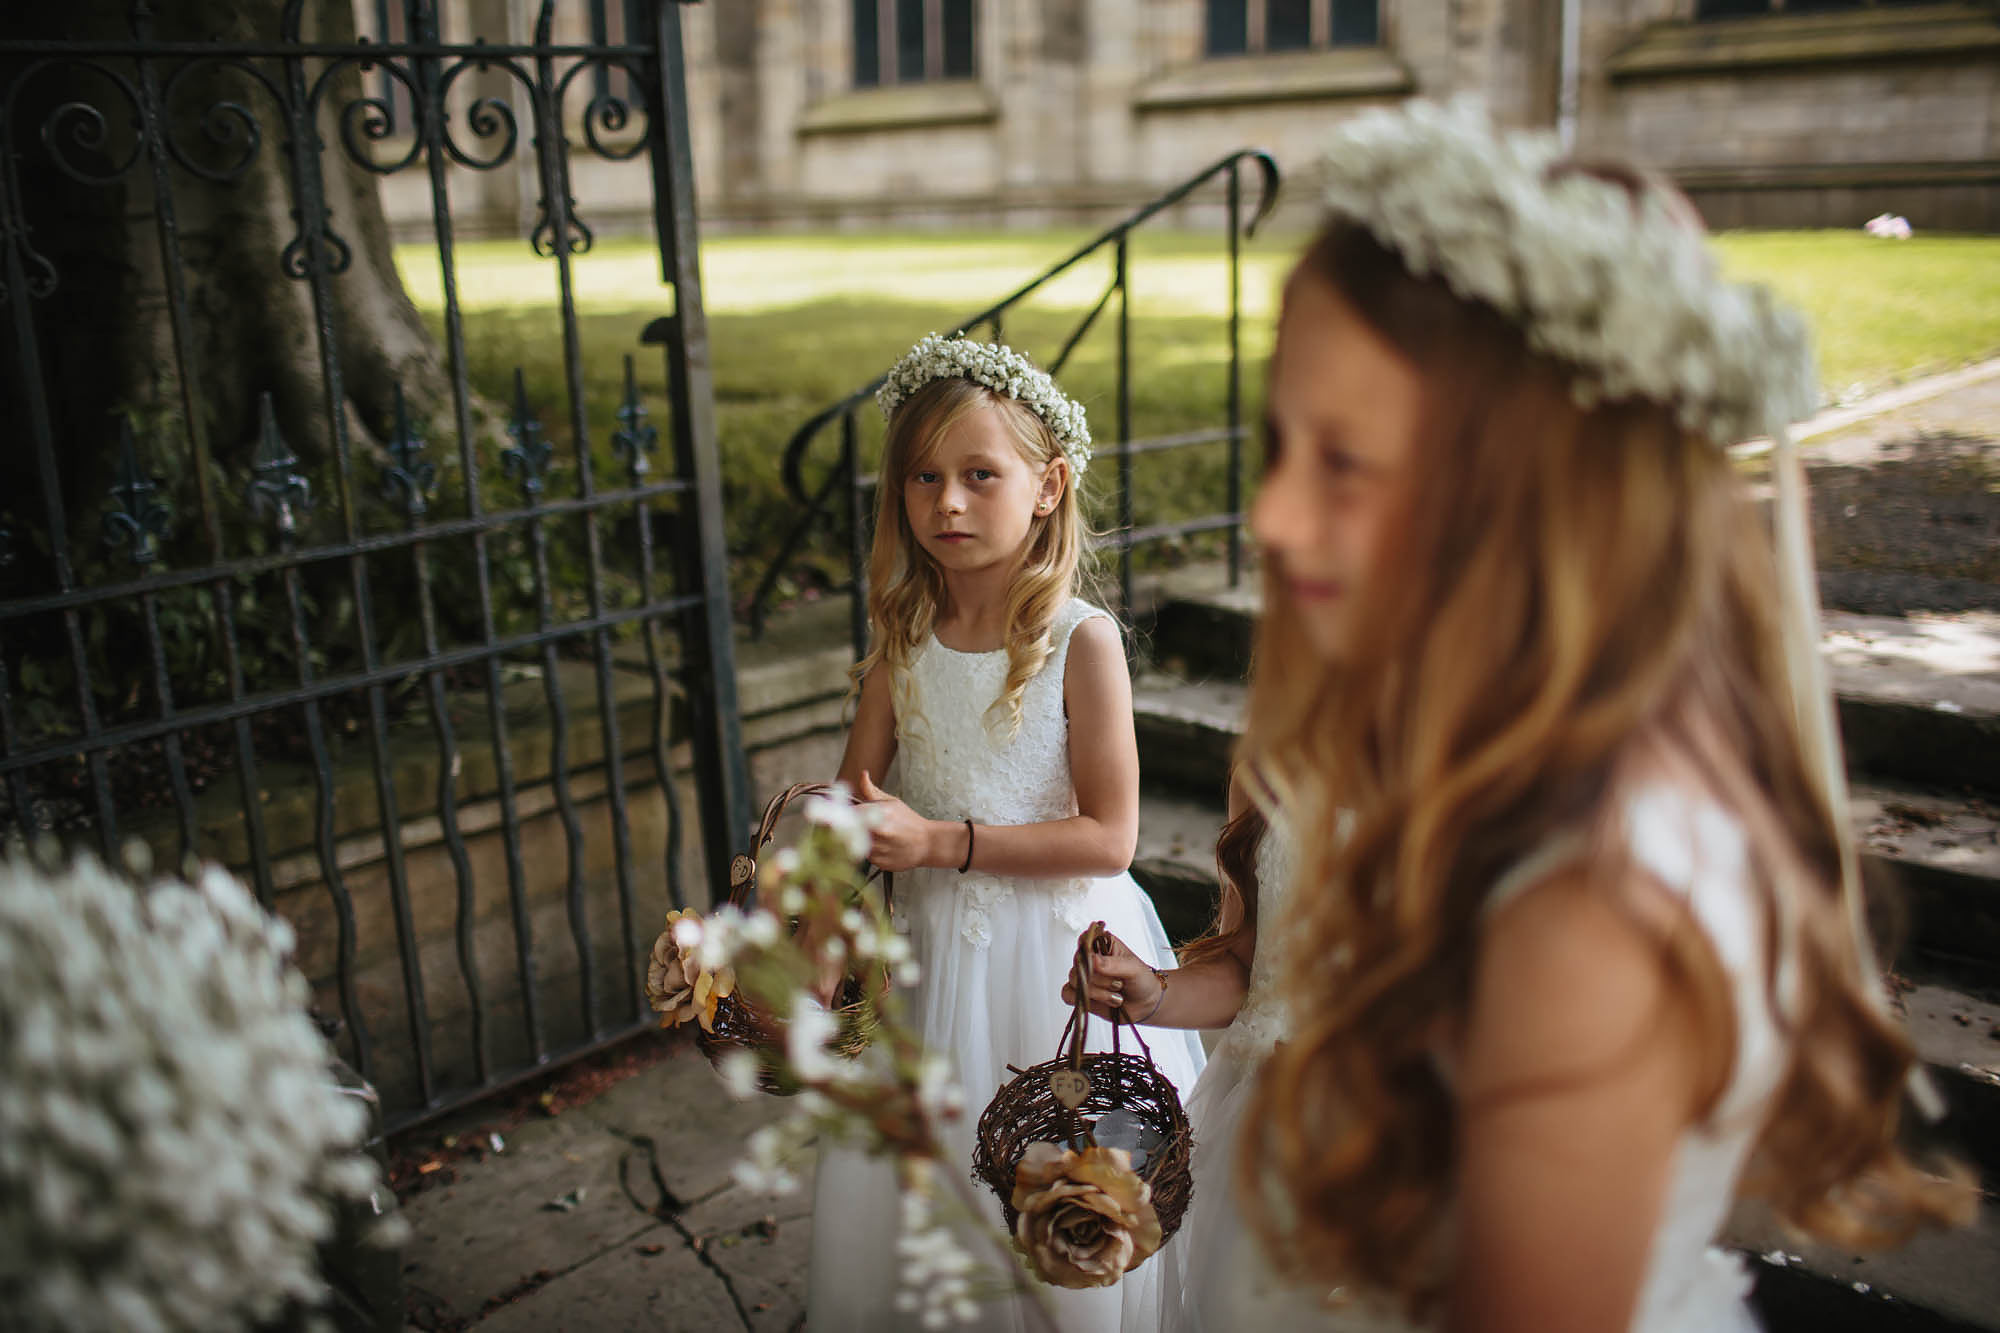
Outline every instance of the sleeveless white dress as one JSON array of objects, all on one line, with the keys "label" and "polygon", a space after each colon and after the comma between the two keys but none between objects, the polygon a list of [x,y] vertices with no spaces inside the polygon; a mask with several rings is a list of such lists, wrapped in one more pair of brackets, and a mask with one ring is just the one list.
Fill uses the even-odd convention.
[{"label": "sleeveless white dress", "polygon": [[[1682,1133],[1629,1333],[1756,1333],[1758,1325],[1746,1302],[1751,1280],[1740,1261],[1714,1247],[1785,1067],[1788,1045],[1767,999],[1762,920],[1752,889],[1749,844],[1740,823],[1716,805],[1673,786],[1655,785],[1637,791],[1624,808],[1625,833],[1635,862],[1670,890],[1684,896],[1732,983],[1737,1025],[1737,1057],[1726,1090],[1708,1119]],[[1198,1230],[1176,1238],[1173,1269],[1183,1282],[1178,1321],[1168,1319],[1169,1330],[1257,1330],[1262,1333],[1421,1333],[1425,1330],[1361,1296],[1307,1292],[1275,1278],[1240,1215],[1229,1169],[1235,1158],[1250,1070],[1232,1071],[1237,1058],[1225,1039],[1196,1092],[1197,1188]],[[1503,877],[1488,900],[1488,913],[1581,854],[1581,838],[1558,839]],[[1283,904],[1270,898],[1275,878],[1260,884],[1258,942],[1251,995],[1258,998],[1257,975],[1282,934]],[[1261,1053],[1283,1038],[1283,1005],[1245,1001],[1253,1023],[1236,1049]],[[1791,982],[1781,949],[1777,993],[1787,995]],[[1288,853],[1276,849],[1272,859],[1281,866]],[[1219,1076],[1233,1072],[1236,1082],[1225,1086]]]},{"label": "sleeveless white dress", "polygon": [[1230,1296],[1225,1265],[1238,1261],[1235,1251],[1246,1231],[1233,1191],[1241,1125],[1261,1063],[1285,1033],[1287,1006],[1279,987],[1282,907],[1296,871],[1296,848],[1288,825],[1281,816],[1270,821],[1256,855],[1256,945],[1244,1000],[1237,1014],[1214,1047],[1187,1108],[1195,1142],[1191,1199],[1179,1230],[1163,1249],[1162,1331],[1169,1333],[1240,1326],[1221,1305]]},{"label": "sleeveless white dress", "polygon": [[[1070,1009],[1060,1001],[1080,931],[1098,919],[1155,967],[1173,967],[1170,944],[1149,899],[1130,876],[1044,880],[925,868],[895,876],[895,913],[922,971],[909,1003],[927,1049],[950,1056],[968,1103],[965,1117],[944,1127],[943,1169],[969,1181],[978,1116],[1011,1072],[1053,1058]],[[1070,634],[1084,619],[1107,613],[1074,599],[1055,617],[1049,660],[1025,688],[1020,728],[1011,738],[985,715],[1005,684],[1007,653],[959,653],[931,638],[895,690],[901,797],[921,816],[999,826],[1047,822],[1076,814],[1063,690]],[[897,1206],[892,1165],[842,1145],[822,1145],[815,1183],[807,1327],[814,1333],[863,1333],[917,1326],[914,1316],[895,1313]],[[1112,1288],[1078,1292],[1042,1287],[1064,1333],[1153,1333],[1159,1326],[1160,1265],[1157,1254]],[[1143,1031],[1157,1067],[1187,1096],[1205,1060],[1196,1034],[1148,1028]],[[983,1300],[973,1329],[1010,1331],[1031,1328],[1020,1298]],[[983,1266],[1004,1262],[991,1243],[967,1236],[960,1241]],[[973,1184],[984,1219],[998,1231],[1000,1203],[983,1184]],[[1090,1048],[1109,1049],[1109,1024],[1092,1022]]]}]

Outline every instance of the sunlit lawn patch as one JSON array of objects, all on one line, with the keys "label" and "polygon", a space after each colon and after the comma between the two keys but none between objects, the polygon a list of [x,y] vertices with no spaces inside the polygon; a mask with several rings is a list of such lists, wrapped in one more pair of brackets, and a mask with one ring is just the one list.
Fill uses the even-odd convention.
[{"label": "sunlit lawn patch", "polygon": [[[703,270],[733,553],[743,589],[768,559],[795,509],[779,486],[779,462],[786,440],[809,415],[879,373],[912,341],[997,301],[1087,238],[1088,232],[1066,231],[719,237],[704,243]],[[1843,398],[2000,352],[2000,238],[1925,236],[1903,242],[1871,239],[1857,232],[1727,233],[1717,239],[1731,273],[1769,283],[1811,315],[1829,397]],[[1132,262],[1132,428],[1136,437],[1222,424],[1227,382],[1227,278],[1219,237],[1154,231],[1134,238]],[[554,264],[510,239],[462,245],[458,272],[471,382],[495,401],[504,401],[512,368],[520,364],[543,422],[560,438],[568,419]],[[656,353],[636,341],[647,321],[672,309],[649,238],[603,240],[573,266],[587,415],[601,457],[622,383],[622,355],[634,353],[651,409],[663,417],[664,378]],[[1282,277],[1303,236],[1262,236],[1247,246],[1243,274],[1244,420],[1255,421]],[[1224,450],[1209,446],[1138,460],[1135,517],[1141,523],[1220,508]],[[1081,264],[1006,318],[1006,338],[1046,361],[1103,291],[1111,273],[1108,253]],[[1100,442],[1115,437],[1115,306],[1105,312],[1066,368],[1064,386],[1087,406]],[[407,246],[397,256],[411,296],[438,323],[441,291],[434,250]],[[862,415],[864,447],[872,448],[880,430],[872,409]],[[1109,465],[1094,478],[1101,499],[1109,499]],[[834,548],[828,542],[817,559],[830,572]],[[817,457],[830,458],[836,441],[829,432]]]}]

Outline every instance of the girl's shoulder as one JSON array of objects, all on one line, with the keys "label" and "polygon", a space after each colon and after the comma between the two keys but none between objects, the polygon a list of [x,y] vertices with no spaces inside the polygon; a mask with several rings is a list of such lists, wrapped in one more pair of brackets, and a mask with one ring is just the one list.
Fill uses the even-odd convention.
[{"label": "girl's shoulder", "polygon": [[[1535,911],[1512,914],[1512,949],[1545,954],[1530,965],[1559,975],[1565,939],[1572,945],[1571,960],[1593,954],[1609,958],[1608,937],[1621,934],[1657,967],[1659,940],[1684,920],[1694,926],[1718,972],[1734,1020],[1735,1058],[1714,1113],[1722,1117],[1761,1104],[1770,1089],[1769,1073],[1782,1068],[1782,1036],[1771,1004],[1788,1005],[1795,979],[1788,961],[1791,936],[1782,912],[1767,912],[1757,850],[1747,825],[1710,793],[1675,781],[1644,782],[1615,800],[1599,833],[1632,871],[1623,903],[1581,877],[1599,838],[1578,829],[1555,835],[1496,882],[1482,908],[1488,921],[1514,901],[1531,896],[1543,898]],[[1530,896],[1528,890],[1566,882],[1568,892]],[[1766,937],[1774,925],[1779,932],[1775,951]],[[1526,937],[1537,932],[1551,937],[1537,941]]]},{"label": "girl's shoulder", "polygon": [[[1646,783],[1623,795],[1609,811],[1608,835],[1638,872],[1674,895],[1685,899],[1704,917],[1734,916],[1732,909],[1742,906],[1752,876],[1750,840],[1741,822],[1712,797],[1674,782]],[[1589,829],[1579,825],[1555,833],[1503,874],[1485,899],[1484,910],[1489,915],[1502,909],[1523,892],[1589,855],[1594,840]],[[1705,919],[1711,931],[1720,923]]]},{"label": "girl's shoulder", "polygon": [[1050,650],[1047,666],[1059,678],[1065,677],[1071,644],[1077,640],[1078,631],[1087,624],[1093,625],[1085,637],[1091,641],[1093,650],[1099,656],[1108,645],[1119,643],[1119,629],[1117,620],[1110,612],[1080,598],[1073,597],[1057,612],[1050,624],[1049,641]]},{"label": "girl's shoulder", "polygon": [[1103,618],[1115,625],[1115,619],[1109,611],[1079,597],[1071,597],[1057,612],[1050,625],[1052,642],[1064,642],[1079,625],[1093,618]]}]

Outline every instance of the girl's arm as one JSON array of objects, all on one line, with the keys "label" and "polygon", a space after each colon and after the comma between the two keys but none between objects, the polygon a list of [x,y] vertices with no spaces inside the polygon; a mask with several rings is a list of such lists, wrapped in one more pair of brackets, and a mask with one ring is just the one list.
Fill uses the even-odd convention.
[{"label": "girl's arm", "polygon": [[[864,799],[883,803],[870,860],[885,870],[899,871],[921,866],[956,869],[965,864],[970,844],[972,868],[997,875],[1048,878],[1112,875],[1128,869],[1135,849],[1138,814],[1138,764],[1128,668],[1116,627],[1107,617],[1093,617],[1074,627],[1069,643],[1064,692],[1072,775],[1079,813],[1068,818],[1018,826],[978,826],[970,834],[964,822],[926,819],[874,786],[875,768],[861,774],[855,790]],[[848,754],[853,755],[861,730],[859,714]]]},{"label": "girl's arm", "polygon": [[[1226,1027],[1236,1016],[1244,1001],[1255,950],[1255,930],[1245,930],[1241,907],[1225,910],[1216,932],[1230,938],[1228,951],[1191,964],[1164,971],[1164,981],[1114,935],[1112,954],[1094,960],[1090,996],[1091,1012],[1108,1020],[1120,1005],[1133,1021],[1155,1027],[1210,1030]],[[1248,796],[1233,778],[1229,789],[1228,814],[1232,821],[1248,807]],[[1065,1003],[1075,1004],[1074,986],[1066,981],[1061,995]]]},{"label": "girl's arm", "polygon": [[[1688,922],[1641,924],[1660,897],[1648,882],[1636,887],[1646,906],[1620,903],[1574,872],[1544,883],[1504,907],[1485,927],[1459,1060],[1460,1134],[1456,1181],[1458,1244],[1445,1324],[1450,1333],[1608,1333],[1628,1327],[1647,1269],[1678,1138],[1696,1114],[1702,1080],[1714,1074],[1697,1041],[1691,1005],[1670,985],[1664,950],[1667,930],[1693,928]],[[1723,984],[1711,956],[1697,983]]]},{"label": "girl's arm", "polygon": [[[838,775],[860,799],[864,799],[868,773],[883,773],[893,761],[897,748],[893,700],[889,685],[890,671],[880,667],[864,677]],[[820,951],[823,940],[819,934],[808,929],[800,940],[809,957],[822,959],[811,993],[822,1007],[831,1007],[846,970],[842,964],[826,960]]]},{"label": "girl's arm", "polygon": [[848,736],[838,776],[862,800],[863,774],[881,775],[887,771],[897,752],[896,726],[888,669],[879,667],[864,677],[857,703],[855,717]]}]

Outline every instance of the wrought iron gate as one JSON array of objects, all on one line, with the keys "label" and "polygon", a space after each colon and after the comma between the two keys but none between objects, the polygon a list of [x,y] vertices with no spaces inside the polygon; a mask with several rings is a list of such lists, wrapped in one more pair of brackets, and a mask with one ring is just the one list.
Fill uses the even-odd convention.
[{"label": "wrought iron gate", "polygon": [[[297,927],[302,965],[350,1060],[382,1089],[393,1126],[411,1123],[647,1024],[640,978],[661,911],[685,901],[682,788],[693,787],[710,887],[748,834],[748,791],[738,718],[677,0],[540,1],[531,39],[442,40],[435,0],[401,0],[396,40],[320,39],[304,30],[306,0],[269,0],[271,31],[225,42],[162,35],[156,0],[133,0],[121,33],[81,40],[45,16],[38,38],[0,19],[0,735],[0,838],[57,836],[120,857],[137,838],[159,858],[224,860]],[[311,308],[300,344],[315,453],[285,429],[287,388],[235,383],[256,370],[203,362],[204,322],[233,317],[194,293],[187,276],[216,255],[186,232],[190,207],[220,216],[280,172],[293,234],[254,259]],[[438,300],[431,402],[376,382],[371,429],[339,285],[367,255],[369,219],[340,184],[355,169],[427,195]],[[487,315],[464,304],[453,194],[502,169],[530,175],[535,221],[517,247],[543,264],[555,298],[536,339],[560,365],[539,409],[518,368],[509,393],[474,387],[467,340]],[[631,327],[621,365],[606,373],[581,327],[574,283],[596,242],[571,169],[582,158],[648,167],[664,316]],[[54,298],[96,280],[44,205],[51,192],[110,192],[158,271],[157,309],[103,310],[101,333]],[[77,346],[116,356],[124,328],[157,328],[162,400],[76,405]],[[254,443],[217,438],[204,395],[226,382],[256,405]],[[660,463],[641,381],[656,364],[661,349],[671,451]]]}]

